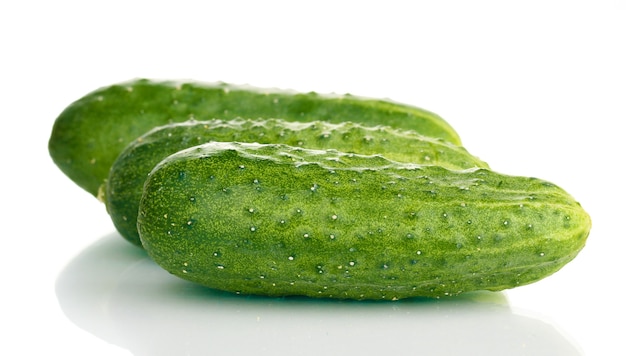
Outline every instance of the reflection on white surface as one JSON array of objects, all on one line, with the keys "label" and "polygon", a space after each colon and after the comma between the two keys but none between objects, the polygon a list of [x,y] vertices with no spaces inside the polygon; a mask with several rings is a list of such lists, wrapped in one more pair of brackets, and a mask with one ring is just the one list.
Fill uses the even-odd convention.
[{"label": "reflection on white surface", "polygon": [[244,297],[215,291],[178,279],[170,275],[151,261],[143,251],[127,243],[117,234],[110,234],[86,249],[69,264],[57,280],[56,291],[62,311],[78,326],[109,342],[127,349],[137,356],[180,355],[241,355],[245,353],[257,355],[350,355],[373,354],[398,355],[581,355],[579,351],[551,325],[543,321],[513,313],[502,293],[473,293],[462,297],[444,300],[411,299],[392,302],[367,302],[282,298]]}]

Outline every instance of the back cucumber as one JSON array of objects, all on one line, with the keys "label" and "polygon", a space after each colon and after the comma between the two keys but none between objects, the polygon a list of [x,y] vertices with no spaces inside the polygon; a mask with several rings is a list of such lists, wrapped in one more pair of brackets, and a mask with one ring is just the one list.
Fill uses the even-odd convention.
[{"label": "back cucumber", "polygon": [[143,246],[154,261],[176,276],[211,287],[236,293],[278,296],[296,295],[357,299],[398,299],[415,296],[440,297],[476,290],[501,290],[527,284],[549,276],[574,258],[584,246],[591,224],[589,216],[569,194],[553,184],[539,179],[504,175],[480,168],[461,171],[391,161],[383,157],[342,153],[334,150],[315,150],[276,145],[213,142],[183,150],[166,158],[153,169],[146,182],[140,205],[137,225]]},{"label": "back cucumber", "polygon": [[232,142],[230,141],[286,144],[291,146],[318,149],[330,148],[342,151],[364,154],[381,154],[389,159],[402,162],[422,164],[435,164],[451,169],[465,169],[477,167],[487,168],[487,164],[469,154],[465,149],[441,140],[423,136],[411,131],[399,130],[384,126],[370,127],[348,122],[333,124],[319,121],[303,123],[286,121],[278,119],[235,119],[226,121],[214,119],[207,121],[192,121],[167,125],[156,128],[141,136],[129,144],[112,165],[106,184],[104,200],[113,222],[120,234],[135,245],[141,245],[136,226],[136,219],[144,182],[151,170],[163,159],[180,150],[211,141]]},{"label": "back cucumber", "polygon": [[415,131],[423,135],[441,139],[460,145],[459,137],[449,124],[435,114],[415,107],[386,100],[372,99],[349,95],[325,95],[249,87],[218,83],[159,81],[140,79],[99,89],[84,96],[67,107],[55,121],[49,142],[49,152],[57,166],[78,185],[95,196],[109,173],[111,165],[125,146],[154,127],[190,119],[207,120],[215,118],[228,119],[237,117],[252,118],[279,118],[289,121],[325,121],[336,123],[345,120],[356,122],[369,126],[384,125]]}]

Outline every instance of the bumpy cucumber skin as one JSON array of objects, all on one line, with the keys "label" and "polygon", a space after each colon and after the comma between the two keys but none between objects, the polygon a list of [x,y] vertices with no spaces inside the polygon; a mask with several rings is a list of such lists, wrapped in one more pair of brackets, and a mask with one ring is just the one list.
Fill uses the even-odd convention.
[{"label": "bumpy cucumber skin", "polygon": [[398,130],[386,126],[368,127],[349,122],[338,124],[331,124],[324,122],[295,123],[277,119],[234,119],[228,120],[192,121],[167,125],[155,128],[129,144],[112,165],[106,185],[104,202],[115,226],[122,236],[135,245],[141,246],[136,224],[140,198],[145,180],[152,169],[163,159],[180,150],[211,141],[232,142],[230,141],[286,144],[291,146],[318,149],[335,149],[341,151],[365,154],[380,154],[389,159],[402,162],[422,164],[435,164],[451,169],[465,169],[479,167],[487,168],[487,164],[468,153],[465,149],[441,140],[423,136],[412,131]]},{"label": "bumpy cucumber skin", "polygon": [[272,145],[212,143],[184,150],[167,158],[152,171],[146,183],[140,206],[138,227],[145,250],[163,268],[176,276],[214,288],[238,293],[276,296],[299,295],[318,297],[357,299],[398,299],[417,296],[442,297],[477,290],[502,290],[534,282],[554,273],[575,257],[584,246],[591,224],[589,216],[571,196],[555,185],[538,179],[503,175],[487,170],[450,171],[440,167],[394,163],[379,157],[351,155],[328,151],[315,151]]},{"label": "bumpy cucumber skin", "polygon": [[442,139],[460,145],[459,137],[449,124],[435,114],[415,107],[385,100],[377,100],[348,95],[322,95],[315,93],[301,93],[216,83],[161,81],[139,79],[102,88],[90,93],[68,106],[56,119],[49,142],[49,152],[54,162],[70,179],[96,197],[100,188],[107,176],[111,165],[127,144],[156,126],[190,119],[209,120],[214,118],[229,119],[237,117],[254,118],[279,118],[289,121],[327,121],[337,123],[341,120],[355,121],[367,125],[386,125],[404,129],[414,130],[424,135]]}]

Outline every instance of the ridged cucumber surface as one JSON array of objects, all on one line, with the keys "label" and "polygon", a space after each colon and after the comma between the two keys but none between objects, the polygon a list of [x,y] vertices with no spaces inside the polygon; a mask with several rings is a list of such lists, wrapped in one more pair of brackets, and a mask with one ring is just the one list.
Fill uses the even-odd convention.
[{"label": "ridged cucumber surface", "polygon": [[109,173],[111,165],[126,145],[153,128],[173,122],[179,122],[194,118],[198,120],[229,119],[237,117],[252,118],[278,118],[286,120],[303,122],[320,120],[335,123],[346,120],[371,126],[384,125],[415,131],[423,135],[441,139],[460,145],[459,137],[449,124],[437,115],[419,108],[387,100],[381,100],[349,95],[325,95],[241,86],[219,83],[186,82],[139,79],[102,88],[88,94],[68,106],[56,119],[48,144],[50,155],[58,167],[78,185],[95,196]]},{"label": "ridged cucumber surface", "polygon": [[163,160],[148,176],[140,204],[138,226],[142,242],[149,255],[166,270],[179,277],[211,287],[236,293],[278,296],[294,295],[356,299],[398,299],[415,296],[440,297],[476,290],[502,290],[534,282],[552,274],[574,258],[584,246],[591,224],[589,217],[576,200],[561,188],[540,179],[504,175],[485,169],[455,171],[436,166],[425,166],[389,161],[383,157],[341,153],[333,150],[309,150],[290,146],[235,143],[209,143],[181,151]]},{"label": "ridged cucumber surface", "polygon": [[212,141],[230,142],[235,141],[243,142],[274,143],[317,149],[335,149],[340,151],[364,154],[380,154],[391,160],[410,163],[437,165],[451,169],[466,169],[478,167],[486,168],[487,164],[468,153],[465,149],[445,141],[420,135],[410,130],[399,130],[384,126],[371,127],[349,122],[336,124],[320,121],[303,123],[286,121],[278,119],[246,119],[216,120],[194,121],[171,124],[155,128],[129,144],[113,164],[106,183],[105,198],[107,209],[117,230],[128,240],[137,245],[141,245],[136,226],[138,209],[144,183],[149,173],[162,159],[183,149]]}]

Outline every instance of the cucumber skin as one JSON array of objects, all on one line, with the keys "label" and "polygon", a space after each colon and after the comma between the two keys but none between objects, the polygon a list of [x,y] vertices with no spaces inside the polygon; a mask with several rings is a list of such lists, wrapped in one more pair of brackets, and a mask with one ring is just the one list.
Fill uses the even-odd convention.
[{"label": "cucumber skin", "polygon": [[49,152],[56,165],[75,183],[96,197],[113,162],[126,145],[154,127],[190,119],[207,120],[215,118],[228,119],[237,117],[254,118],[279,118],[289,121],[327,121],[337,123],[341,120],[357,121],[368,126],[385,125],[417,131],[421,134],[438,138],[460,145],[459,136],[448,123],[435,114],[415,107],[386,100],[372,99],[349,95],[325,95],[241,86],[219,83],[184,82],[138,79],[101,88],[86,95],[68,106],[56,119],[48,144]]},{"label": "cucumber skin", "polygon": [[382,158],[298,149],[277,145],[212,143],[181,151],[162,161],[151,173],[145,185],[138,218],[138,226],[143,245],[153,260],[174,275],[209,287],[236,293],[276,296],[301,295],[312,297],[351,299],[398,299],[410,297],[443,297],[476,290],[502,290],[534,282],[554,273],[575,257],[585,244],[591,225],[590,217],[571,196],[553,184],[534,178],[507,176],[487,170],[450,171],[440,167],[393,163]]},{"label": "cucumber skin", "polygon": [[152,169],[163,159],[180,150],[211,141],[274,143],[317,149],[330,148],[364,154],[380,154],[392,160],[403,162],[421,164],[436,164],[451,169],[465,169],[477,167],[487,168],[487,164],[468,153],[465,149],[441,140],[422,136],[412,131],[395,130],[389,127],[366,127],[353,123],[329,124],[325,122],[294,123],[276,119],[256,120],[247,119],[192,121],[161,126],[150,131],[129,144],[112,165],[106,184],[104,200],[109,214],[118,232],[131,243],[142,246],[136,226],[136,219],[143,186],[146,178]]}]

